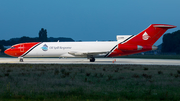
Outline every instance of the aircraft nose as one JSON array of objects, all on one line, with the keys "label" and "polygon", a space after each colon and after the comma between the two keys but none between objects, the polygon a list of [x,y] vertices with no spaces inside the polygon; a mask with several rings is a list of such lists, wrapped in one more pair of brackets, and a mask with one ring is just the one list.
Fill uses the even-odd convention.
[{"label": "aircraft nose", "polygon": [[9,49],[7,49],[3,52],[8,55],[10,54]]},{"label": "aircraft nose", "polygon": [[3,52],[8,55],[13,56],[13,53],[10,48],[8,49],[7,49]]},{"label": "aircraft nose", "polygon": [[17,46],[13,46],[5,50],[4,53],[10,56],[17,57],[21,56],[18,54],[20,53],[18,47],[20,45],[15,45]]},{"label": "aircraft nose", "polygon": [[22,44],[19,44],[15,45],[11,47],[6,50],[5,51],[4,53],[11,56],[16,57],[17,57],[21,56],[24,52],[23,49],[24,51],[24,47],[22,47]]},{"label": "aircraft nose", "polygon": [[10,48],[6,50],[5,49],[5,54],[15,57],[20,57],[21,56],[30,49],[34,46],[41,43],[37,42],[33,42],[31,43],[22,43],[14,45]]}]

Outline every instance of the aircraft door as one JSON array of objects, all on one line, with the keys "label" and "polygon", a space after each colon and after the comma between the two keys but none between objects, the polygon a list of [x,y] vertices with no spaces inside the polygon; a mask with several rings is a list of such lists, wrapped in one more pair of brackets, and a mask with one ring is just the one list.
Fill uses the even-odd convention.
[{"label": "aircraft door", "polygon": [[20,52],[24,52],[24,44],[21,44],[19,48],[20,48]]}]

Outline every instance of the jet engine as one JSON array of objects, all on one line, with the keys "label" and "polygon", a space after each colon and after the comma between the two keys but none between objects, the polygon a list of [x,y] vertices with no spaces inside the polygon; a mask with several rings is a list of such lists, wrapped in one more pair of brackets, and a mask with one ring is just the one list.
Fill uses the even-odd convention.
[{"label": "jet engine", "polygon": [[145,50],[156,50],[157,48],[157,47],[153,45],[154,46],[149,46],[145,45],[147,46],[137,45],[132,45],[122,44],[118,44],[118,49],[117,47],[118,50],[127,51],[132,51]]}]

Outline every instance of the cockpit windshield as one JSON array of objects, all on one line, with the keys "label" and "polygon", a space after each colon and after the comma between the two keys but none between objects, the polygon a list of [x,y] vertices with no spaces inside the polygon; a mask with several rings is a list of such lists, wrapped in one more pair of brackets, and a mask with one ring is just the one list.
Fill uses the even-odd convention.
[{"label": "cockpit windshield", "polygon": [[14,49],[16,47],[11,47],[11,49]]}]

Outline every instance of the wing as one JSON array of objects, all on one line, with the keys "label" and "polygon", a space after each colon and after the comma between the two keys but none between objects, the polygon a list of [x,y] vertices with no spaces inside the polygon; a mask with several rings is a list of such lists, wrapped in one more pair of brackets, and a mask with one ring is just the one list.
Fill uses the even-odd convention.
[{"label": "wing", "polygon": [[67,53],[75,56],[89,56],[94,55],[92,56],[96,55],[99,55],[104,54],[104,55],[108,53],[108,51],[101,52],[97,51],[71,51]]}]

